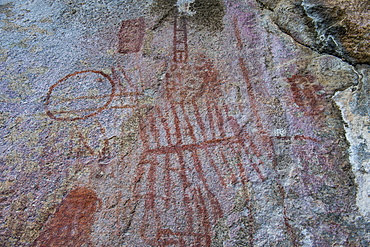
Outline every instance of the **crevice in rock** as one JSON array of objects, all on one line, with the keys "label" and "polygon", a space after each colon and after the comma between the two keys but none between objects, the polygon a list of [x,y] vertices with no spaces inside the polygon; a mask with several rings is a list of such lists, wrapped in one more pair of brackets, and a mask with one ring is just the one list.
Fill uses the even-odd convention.
[{"label": "crevice in rock", "polygon": [[364,195],[369,188],[368,183],[368,171],[367,171],[365,158],[367,155],[366,147],[363,151],[361,148],[362,143],[366,146],[369,140],[366,136],[366,127],[368,127],[368,117],[366,111],[364,112],[361,106],[367,105],[366,102],[361,102],[361,94],[366,94],[366,92],[368,85],[365,84],[367,79],[366,66],[368,70],[368,64],[363,66],[358,65],[356,66],[352,66],[353,71],[357,76],[356,83],[342,90],[337,90],[334,96],[331,98],[335,103],[340,111],[342,122],[344,127],[346,140],[348,143],[348,150],[350,163],[352,167],[352,171],[355,177],[356,189],[356,203],[358,210],[365,219],[369,219],[369,210],[367,209],[368,201],[368,196]]},{"label": "crevice in rock", "polygon": [[[344,11],[339,8],[334,8],[331,11],[337,12],[335,17],[331,18],[329,13],[324,13],[330,11],[319,5],[306,4],[304,0],[297,3],[293,4],[298,7],[303,11],[304,17],[310,20],[312,27],[312,34],[315,38],[311,40],[314,41],[317,47],[303,42],[293,35],[289,29],[281,24],[274,17],[270,15],[272,22],[277,26],[280,31],[289,36],[297,43],[311,50],[323,55],[331,55],[339,58],[351,66],[355,66],[364,64],[369,65],[368,63],[362,63],[356,62],[354,58],[349,55],[338,39],[337,35],[342,35],[345,31],[345,26],[337,25],[347,18],[342,12]],[[269,11],[271,13],[276,13],[275,7],[282,1],[273,2],[262,0],[255,0],[261,9]],[[310,27],[307,23],[307,28],[311,28]]]},{"label": "crevice in rock", "polygon": [[[344,20],[340,18],[331,23],[329,22],[319,28],[314,20],[307,11],[307,6],[302,6],[306,1],[298,1],[307,18],[310,18],[315,27],[312,29],[315,35],[312,35],[313,45],[298,39],[291,33],[292,29],[281,24],[274,17],[277,13],[275,8],[268,4],[270,0],[256,0],[262,10],[266,10],[268,18],[275,24],[277,29],[291,38],[298,45],[300,45],[320,55],[329,55],[340,59],[344,64],[342,65],[348,65],[349,71],[352,70],[353,78],[349,83],[335,89],[329,98],[337,112],[336,114],[342,124],[344,132],[339,135],[344,139],[347,145],[348,156],[346,158],[348,161],[347,167],[342,167],[348,171],[345,171],[354,185],[355,191],[353,192],[356,198],[362,198],[360,187],[364,187],[360,182],[359,177],[364,176],[368,174],[364,167],[356,170],[357,163],[350,157],[357,155],[351,151],[352,149],[357,147],[352,138],[348,137],[348,132],[353,135],[349,129],[354,128],[353,123],[346,118],[345,109],[338,104],[336,97],[339,94],[347,90],[352,90],[352,95],[362,91],[366,81],[366,74],[361,73],[361,66],[369,66],[369,63],[356,62],[354,57],[350,57],[346,52],[344,47],[341,47],[340,41],[334,37],[332,37],[336,43],[335,49],[340,49],[330,53],[330,50],[320,49],[320,45],[326,43],[320,40],[320,35],[325,35],[324,39],[331,37],[327,31],[331,28],[337,26]],[[364,230],[364,228],[359,221],[356,226],[359,232]],[[361,209],[354,209],[355,214],[360,213]],[[356,207],[360,207],[358,203],[356,201]],[[276,1],[277,4],[283,1]]]},{"label": "crevice in rock", "polygon": [[321,55],[328,55],[336,57],[340,59],[345,63],[352,68],[353,72],[357,75],[357,82],[341,88],[336,89],[333,93],[333,94],[332,98],[337,92],[341,92],[347,90],[347,89],[355,86],[357,90],[361,90],[363,82],[362,79],[363,79],[363,75],[356,69],[357,66],[368,65],[370,64],[365,63],[357,63],[353,64],[346,60],[341,57],[328,53],[319,51],[315,48],[303,43],[296,39],[286,30],[275,22],[274,23],[279,30],[283,33],[287,35],[298,44],[315,52]]}]

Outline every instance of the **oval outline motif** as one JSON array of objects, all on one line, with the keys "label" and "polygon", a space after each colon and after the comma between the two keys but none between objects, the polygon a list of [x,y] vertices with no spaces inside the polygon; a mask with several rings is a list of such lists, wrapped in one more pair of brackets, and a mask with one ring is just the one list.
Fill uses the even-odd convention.
[{"label": "oval outline motif", "polygon": [[[105,109],[106,109],[111,102],[112,102],[115,92],[115,84],[113,80],[112,80],[110,76],[101,71],[91,70],[86,70],[82,71],[79,71],[68,75],[59,80],[58,81],[58,82],[52,85],[49,89],[46,96],[45,109],[47,116],[48,116],[53,119],[59,121],[73,121],[86,119],[90,117],[94,116],[100,113]],[[61,83],[67,79],[76,75],[84,73],[90,73],[88,72],[99,74],[106,78],[110,83],[112,87],[111,92],[107,101],[105,104],[92,113],[85,116],[77,117],[56,117],[48,107],[53,90]]]}]

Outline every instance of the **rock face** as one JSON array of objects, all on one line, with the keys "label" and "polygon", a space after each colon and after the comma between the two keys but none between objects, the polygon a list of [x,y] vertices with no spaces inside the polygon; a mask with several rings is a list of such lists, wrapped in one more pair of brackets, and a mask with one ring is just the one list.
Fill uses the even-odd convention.
[{"label": "rock face", "polygon": [[358,76],[358,84],[352,86],[344,91],[338,92],[334,98],[342,112],[343,118],[346,124],[345,126],[347,139],[351,145],[350,150],[351,155],[350,159],[353,166],[353,170],[356,176],[356,181],[358,185],[357,198],[357,204],[361,213],[369,220],[370,214],[370,210],[369,205],[370,201],[369,190],[370,192],[369,175],[370,164],[369,161],[369,143],[370,139],[369,132],[369,96],[369,77],[370,67],[366,65],[357,66]]},{"label": "rock face", "polygon": [[369,246],[370,242],[369,116],[369,11],[367,1],[267,1],[196,0],[150,1],[6,1],[0,5],[2,53],[0,60],[2,64],[0,102],[1,146],[1,246]]},{"label": "rock face", "polygon": [[296,41],[317,51],[335,55],[353,64],[360,63],[370,63],[370,45],[368,41],[369,37],[370,20],[370,3],[366,0],[343,1],[331,0],[282,0],[278,1],[262,0],[257,0],[262,6],[272,11],[271,16],[274,21],[282,31],[292,36]]}]

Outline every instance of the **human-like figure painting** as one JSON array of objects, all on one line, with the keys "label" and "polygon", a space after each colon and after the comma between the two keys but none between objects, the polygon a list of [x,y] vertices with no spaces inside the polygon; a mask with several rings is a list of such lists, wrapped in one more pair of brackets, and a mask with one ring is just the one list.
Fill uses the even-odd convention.
[{"label": "human-like figure painting", "polygon": [[[149,244],[155,246],[209,246],[211,242],[211,229],[224,214],[232,209],[235,193],[232,184],[247,184],[250,176],[256,177],[261,181],[265,179],[264,166],[264,160],[272,159],[272,148],[264,146],[264,152],[254,142],[255,136],[250,136],[229,113],[228,106],[219,102],[221,96],[219,73],[213,65],[212,60],[201,54],[188,54],[187,45],[186,17],[179,14],[175,18],[174,23],[173,60],[169,63],[165,78],[165,83],[162,97],[142,121],[140,126],[140,139],[144,151],[137,166],[133,182],[133,203],[140,201],[143,205],[140,215],[140,236]],[[264,138],[261,131],[260,138]]]},{"label": "human-like figure painting", "polygon": [[[312,209],[295,208],[295,201],[313,197],[326,187],[327,177],[315,175],[316,169],[321,173],[328,166],[334,169],[339,150],[324,150],[334,145],[330,142],[322,144],[319,136],[311,130],[312,123],[324,123],[323,119],[325,93],[312,76],[296,74],[286,79],[286,86],[280,94],[271,85],[271,75],[260,75],[265,68],[259,63],[253,66],[253,59],[263,53],[253,46],[260,42],[255,15],[242,10],[241,6],[233,1],[193,1],[157,1],[153,5],[161,11],[161,16],[151,28],[143,17],[123,21],[117,35],[117,52],[124,65],[112,66],[111,73],[101,71],[87,70],[69,74],[50,87],[45,106],[47,116],[56,121],[76,123],[75,134],[78,141],[77,149],[71,145],[71,163],[90,168],[89,179],[76,182],[81,191],[89,191],[75,196],[75,188],[66,198],[55,215],[63,219],[82,216],[89,219],[88,227],[75,227],[83,242],[95,242],[90,237],[90,232],[102,246],[116,244],[137,246],[212,246],[216,234],[227,235],[218,239],[219,243],[225,246],[247,246],[298,246],[300,242],[299,229],[311,223],[311,215],[319,226],[310,228],[317,243],[326,243],[316,231],[320,227],[326,227],[334,237],[343,229],[331,219],[326,221]],[[232,82],[226,81],[219,70],[223,70],[205,49],[201,52],[189,42],[192,29],[210,23],[208,31],[220,31],[224,14],[222,6],[228,6],[228,36],[233,38],[232,53],[233,63],[230,67],[236,78],[241,101],[233,105],[224,93],[225,85],[231,86]],[[66,224],[57,225],[52,219],[44,225],[44,231],[35,243],[45,239],[54,243],[47,235],[55,236],[60,228],[72,229],[75,221],[65,220]],[[76,206],[76,212],[60,216],[66,202],[77,200],[86,200],[90,210],[85,211]],[[127,139],[123,130],[129,118],[137,113],[137,126],[131,142],[125,143]],[[274,114],[273,107],[279,107],[280,101],[284,101],[292,110],[285,115],[284,109],[278,111],[279,132],[268,118]],[[210,2],[214,2],[219,15],[205,14]],[[158,33],[169,35],[152,43],[155,31],[161,29]],[[291,219],[303,213],[310,215],[298,222]],[[141,51],[151,46],[156,51],[151,54]],[[133,68],[131,58],[137,58],[138,69]],[[116,184],[106,192],[98,186],[111,187],[110,181]],[[132,149],[123,153],[123,145],[128,145]],[[62,95],[67,89],[71,92],[66,99]],[[272,94],[282,95],[281,99],[272,99]],[[147,96],[150,90],[155,91],[153,98]],[[265,106],[264,102],[276,102],[269,106]],[[112,241],[104,244],[103,237]],[[147,31],[153,37],[144,37]],[[164,25],[167,20],[173,27]],[[201,19],[208,15],[206,22]],[[83,128],[91,128],[83,133]]]}]

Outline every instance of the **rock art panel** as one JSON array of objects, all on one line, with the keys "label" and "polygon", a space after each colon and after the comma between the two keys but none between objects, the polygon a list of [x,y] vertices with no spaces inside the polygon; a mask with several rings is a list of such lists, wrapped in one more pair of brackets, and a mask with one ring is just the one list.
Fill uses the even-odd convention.
[{"label": "rock art panel", "polygon": [[[203,56],[185,64],[184,59],[179,62],[176,49],[174,55],[174,63],[166,76],[166,98],[168,102],[152,109],[150,114],[146,117],[149,122],[143,122],[140,131],[141,140],[144,147],[136,172],[133,195],[144,200],[144,214],[141,218],[141,235],[148,244],[155,245],[174,245],[187,246],[198,245],[209,246],[211,242],[211,228],[226,212],[230,211],[232,202],[222,200],[229,192],[228,184],[240,182],[246,184],[252,176],[263,182],[265,177],[263,170],[264,163],[259,157],[263,155],[271,157],[271,149],[259,150],[248,133],[244,133],[239,125],[228,113],[228,105],[219,105],[209,97],[219,95],[217,88],[217,73],[208,59]],[[250,156],[245,161],[232,165],[233,156],[245,157]]]},{"label": "rock art panel", "polygon": [[[208,1],[188,0],[168,1],[113,1],[97,3],[61,2],[43,6],[48,17],[30,2],[23,4],[16,2],[2,6],[6,26],[4,30],[12,41],[6,40],[5,73],[19,71],[17,78],[2,74],[0,133],[3,140],[1,161],[4,178],[1,182],[1,245],[8,246],[317,246],[366,246],[369,242],[366,203],[366,152],[352,128],[346,134],[340,112],[332,98],[334,94],[347,123],[354,124],[345,99],[351,92],[335,93],[355,83],[359,77],[356,68],[333,56],[320,54],[302,45],[306,36],[316,42],[317,37],[308,29],[293,39],[273,23],[296,18],[292,15],[276,17],[276,13],[285,8],[287,1]],[[20,32],[43,32],[22,19],[21,9],[30,9],[23,16],[51,32],[49,37],[36,38],[41,51],[26,58],[19,49],[33,43],[28,39],[23,40],[9,31],[15,28]],[[352,170],[349,155],[347,138],[350,142],[352,152],[363,156],[358,169]],[[364,121],[366,98],[363,94],[356,98]],[[27,64],[41,63],[36,57],[44,57],[48,69],[32,68]],[[18,87],[26,85],[31,88],[21,95]],[[305,12],[314,7],[304,0]],[[275,14],[265,10],[258,2],[270,9],[277,9]],[[360,72],[367,79],[364,66]],[[65,21],[75,24],[67,27]]]}]

